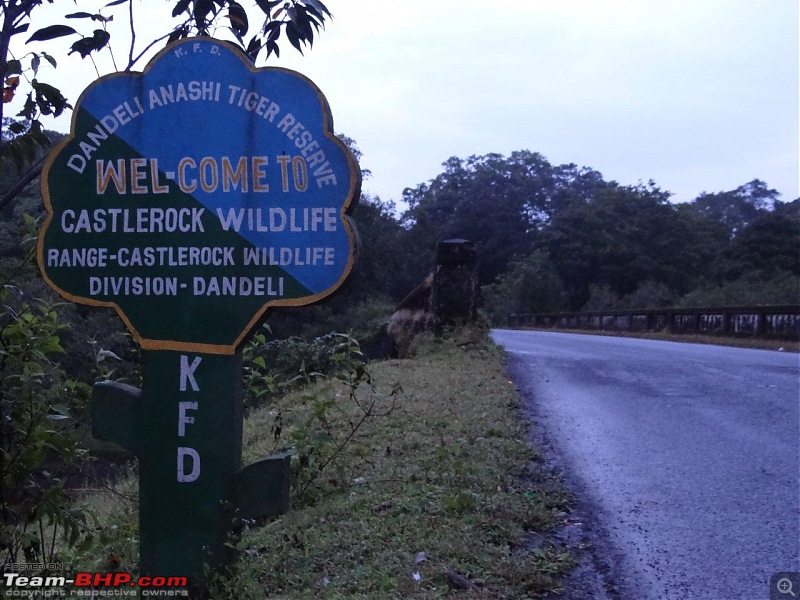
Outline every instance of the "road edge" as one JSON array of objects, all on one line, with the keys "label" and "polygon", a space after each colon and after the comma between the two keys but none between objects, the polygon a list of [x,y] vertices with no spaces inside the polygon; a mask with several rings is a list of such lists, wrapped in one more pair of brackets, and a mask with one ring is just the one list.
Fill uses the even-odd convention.
[{"label": "road edge", "polygon": [[525,366],[524,359],[506,350],[505,367],[520,399],[520,411],[528,426],[528,437],[533,446],[541,451],[543,463],[540,468],[561,476],[567,489],[573,497],[568,518],[561,530],[549,533],[554,543],[566,546],[575,558],[577,564],[568,576],[563,579],[563,592],[544,597],[546,599],[567,598],[571,600],[620,600],[622,596],[615,583],[613,555],[602,526],[596,519],[592,501],[584,485],[571,470],[558,445],[546,429],[536,403],[534,391],[519,374]]}]

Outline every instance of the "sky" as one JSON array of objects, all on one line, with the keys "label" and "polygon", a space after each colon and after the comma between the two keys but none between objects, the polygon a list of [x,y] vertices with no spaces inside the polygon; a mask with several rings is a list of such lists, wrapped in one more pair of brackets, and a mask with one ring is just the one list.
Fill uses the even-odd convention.
[{"label": "sky", "polygon": [[[334,18],[303,57],[284,41],[281,58],[265,64],[295,69],[314,80],[331,104],[336,131],[354,138],[363,153],[361,164],[373,173],[362,188],[385,201],[401,201],[403,189],[429,181],[443,171],[442,163],[449,158],[528,149],[543,154],[552,164],[573,163],[600,171],[606,179],[627,185],[652,180],[678,202],[689,201],[701,193],[731,190],[758,177],[780,192],[783,202],[800,197],[799,107],[800,81],[799,3],[795,0],[493,0],[326,0]],[[40,73],[40,79],[61,86],[72,101],[97,76],[89,61],[73,57],[60,59],[58,70]],[[164,33],[163,0],[140,0],[134,6],[147,24],[136,33],[139,41]],[[124,40],[124,11],[116,20],[111,39]],[[54,52],[59,39],[48,45],[33,43],[26,48]],[[92,0],[85,0],[57,9],[86,10]],[[66,132],[70,123],[64,118],[47,126]],[[103,58],[98,62],[101,74],[115,70]]]}]

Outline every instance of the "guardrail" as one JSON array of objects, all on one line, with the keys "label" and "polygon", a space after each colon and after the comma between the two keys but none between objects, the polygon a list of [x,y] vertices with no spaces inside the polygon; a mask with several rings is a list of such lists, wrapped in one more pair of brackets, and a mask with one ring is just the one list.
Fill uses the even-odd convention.
[{"label": "guardrail", "polygon": [[595,311],[571,313],[509,314],[509,325],[519,327],[550,328],[610,331],[652,332],[656,331],[680,334],[701,334],[789,339],[800,340],[800,304],[779,306],[688,308],[650,309],[638,309],[607,311]]}]

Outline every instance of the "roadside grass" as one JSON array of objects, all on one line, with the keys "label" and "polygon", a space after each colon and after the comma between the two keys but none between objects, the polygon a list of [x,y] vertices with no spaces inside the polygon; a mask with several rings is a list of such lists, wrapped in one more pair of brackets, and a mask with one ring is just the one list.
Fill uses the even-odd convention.
[{"label": "roadside grass", "polygon": [[[526,535],[557,527],[563,521],[570,497],[551,476],[536,468],[541,458],[527,442],[527,429],[518,411],[518,397],[502,366],[502,353],[487,341],[458,348],[452,340],[422,345],[414,359],[372,363],[368,367],[380,393],[387,394],[398,383],[402,388],[390,413],[367,421],[334,471],[321,477],[315,496],[280,518],[247,531],[239,545],[243,553],[233,575],[221,587],[229,597],[270,598],[426,598],[459,597],[528,598],[559,589],[558,579],[574,565],[571,555],[553,544],[526,550]],[[304,394],[292,394],[268,409],[252,415],[245,425],[245,454],[254,461],[266,454],[265,436],[279,411],[285,428],[304,421]],[[311,395],[338,393],[331,384],[316,388]],[[343,431],[348,430],[347,422],[335,424]]]},{"label": "roadside grass", "polygon": [[[503,367],[503,353],[484,336],[457,334],[444,341],[429,340],[418,346],[416,358],[369,363],[370,386],[361,386],[353,398],[346,384],[329,379],[285,396],[269,406],[252,412],[245,421],[244,460],[246,465],[285,447],[287,441],[297,444],[324,434],[338,440],[351,436],[348,443],[323,470],[318,470],[332,455],[323,444],[302,466],[294,461],[293,509],[283,516],[247,524],[237,545],[241,556],[236,564],[210,582],[211,599],[309,598],[428,599],[439,598],[535,598],[560,592],[560,580],[576,563],[554,534],[564,523],[571,498],[528,441],[527,425],[519,412],[519,398]],[[90,498],[93,510],[101,514],[106,532],[112,523],[123,533],[119,543],[107,540],[108,553],[123,553],[121,568],[136,567],[130,540],[136,517],[117,496],[97,493]],[[309,424],[322,401],[328,402],[321,431],[308,431]],[[367,405],[375,408],[359,427],[353,427]]]},{"label": "roadside grass", "polygon": [[689,334],[675,334],[664,332],[634,332],[594,330],[522,327],[516,329],[533,331],[565,333],[617,337],[624,337],[644,339],[724,346],[800,353],[800,341],[768,339],[752,337],[741,337]]}]

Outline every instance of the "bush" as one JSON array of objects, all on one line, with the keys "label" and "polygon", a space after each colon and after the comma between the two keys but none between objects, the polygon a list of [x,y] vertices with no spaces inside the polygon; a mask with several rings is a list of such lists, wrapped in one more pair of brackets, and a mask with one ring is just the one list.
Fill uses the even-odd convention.
[{"label": "bush", "polygon": [[484,309],[491,323],[499,325],[507,324],[508,314],[516,314],[554,312],[565,309],[567,302],[567,296],[562,282],[550,261],[546,253],[539,251],[530,256],[514,262],[509,270],[501,276],[496,284],[484,286],[482,290],[484,301]]},{"label": "bush", "polygon": [[68,379],[53,357],[63,353],[58,334],[63,327],[52,307],[40,301],[32,304],[11,301],[12,288],[5,286],[0,291],[0,457],[0,556],[3,562],[53,562],[60,539],[68,545],[92,542],[87,526],[87,515],[82,509],[69,509],[70,501],[65,488],[68,469],[84,456],[75,432],[89,396],[89,386]]},{"label": "bush", "polygon": [[249,407],[257,406],[274,394],[289,388],[311,383],[321,378],[351,371],[364,362],[359,342],[348,334],[332,332],[312,339],[305,339],[297,337],[267,341],[266,335],[262,332],[256,334],[244,350],[245,373],[244,398],[245,405]]},{"label": "bush", "polygon": [[735,280],[721,284],[709,284],[703,285],[681,298],[677,305],[681,307],[726,306],[750,306],[754,305],[795,304],[800,300],[800,277],[784,271],[779,271],[774,274],[767,274],[759,272],[748,274]]}]

